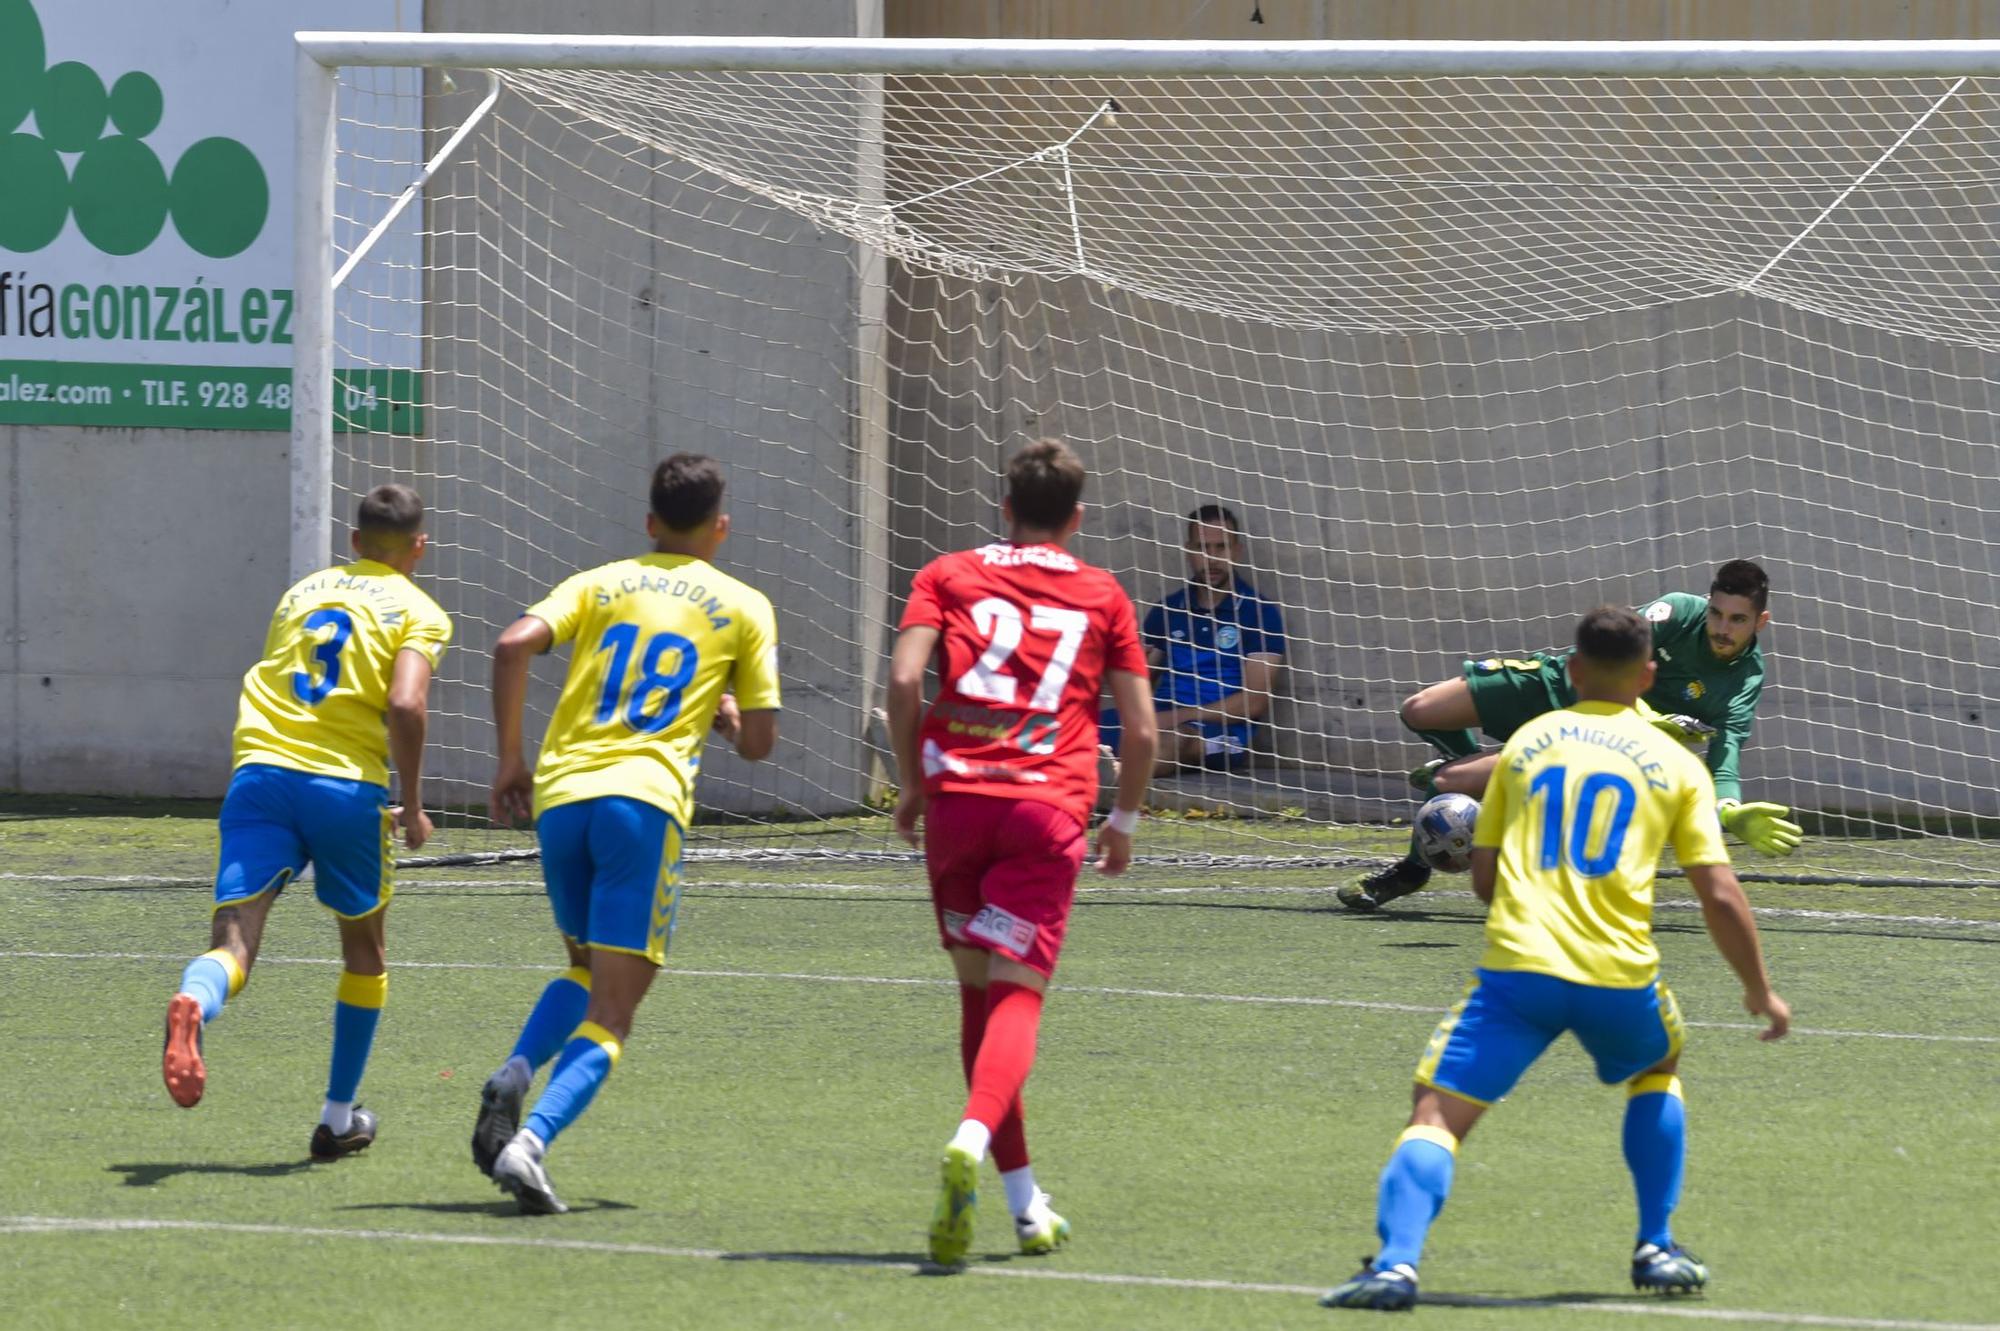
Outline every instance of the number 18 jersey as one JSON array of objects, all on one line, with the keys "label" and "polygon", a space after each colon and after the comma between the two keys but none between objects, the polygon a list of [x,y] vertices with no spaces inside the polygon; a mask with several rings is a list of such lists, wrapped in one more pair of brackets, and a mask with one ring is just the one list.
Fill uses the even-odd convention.
[{"label": "number 18 jersey", "polygon": [[687,824],[700,755],[722,694],[732,689],[743,711],[780,707],[775,617],[765,595],[693,556],[653,553],[576,573],[524,612],[549,624],[555,645],[574,640],[569,669],[538,759],[535,782],[535,815],[558,805],[607,796],[624,796],[656,806]]},{"label": "number 18 jersey", "polygon": [[1148,672],[1131,601],[1113,577],[1056,546],[998,543],[937,558],[918,573],[900,627],[931,627],[941,631],[937,660],[942,685],[920,731],[926,789],[1051,802],[1085,823],[1097,797],[1097,713],[1106,671]]}]

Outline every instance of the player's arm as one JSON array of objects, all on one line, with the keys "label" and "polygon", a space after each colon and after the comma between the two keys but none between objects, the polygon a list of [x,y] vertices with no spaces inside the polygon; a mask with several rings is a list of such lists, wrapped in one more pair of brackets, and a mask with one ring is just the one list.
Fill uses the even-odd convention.
[{"label": "player's arm", "polygon": [[916,827],[925,807],[925,790],[920,748],[924,677],[942,631],[934,626],[918,624],[902,629],[892,651],[887,697],[887,709],[892,748],[896,758],[900,790],[895,819],[898,834],[912,845],[920,845]]},{"label": "player's arm", "polygon": [[1721,825],[1761,853],[1773,856],[1790,855],[1803,841],[1803,828],[1789,820],[1790,807],[1771,801],[1743,802],[1737,764],[1740,751],[1751,730],[1760,687],[1755,683],[1732,701],[1727,717],[1710,742],[1706,757],[1718,797],[1717,808]]},{"label": "player's arm", "polygon": [[427,693],[433,674],[432,660],[421,650],[406,648],[398,651],[393,664],[391,682],[386,705],[386,723],[391,753],[399,776],[403,803],[397,815],[408,849],[417,850],[425,843],[434,828],[423,810],[422,772],[427,726]]},{"label": "player's arm", "polygon": [[505,629],[493,649],[492,690],[492,713],[496,729],[499,760],[490,796],[489,817],[507,827],[532,816],[533,777],[524,757],[524,709],[532,658],[549,650],[554,641],[554,629],[544,620],[534,614],[524,614]]},{"label": "player's arm", "polygon": [[1497,847],[1475,846],[1471,856],[1470,867],[1472,887],[1475,896],[1482,902],[1490,906],[1493,900],[1497,879],[1497,870],[1499,851]]},{"label": "player's arm", "polygon": [[1201,720],[1223,722],[1260,720],[1268,711],[1278,672],[1283,664],[1282,657],[1269,653],[1260,653],[1243,658],[1243,688],[1211,704],[1181,706],[1161,714],[1161,723],[1170,728]]},{"label": "player's arm", "polygon": [[776,616],[767,599],[760,595],[749,600],[742,609],[738,653],[732,669],[734,692],[725,694],[718,710],[716,727],[733,746],[738,756],[748,761],[759,761],[769,756],[776,745],[781,694]]},{"label": "player's arm", "polygon": [[1733,868],[1725,864],[1686,865],[1685,874],[1700,900],[1705,925],[1714,944],[1740,980],[1746,1010],[1769,1021],[1767,1029],[1759,1034],[1762,1040],[1777,1040],[1788,1032],[1791,1013],[1788,1004],[1771,988],[1754,919]]},{"label": "player's arm", "polygon": [[1112,813],[1100,827],[1097,847],[1099,872],[1112,876],[1127,868],[1132,854],[1132,831],[1150,783],[1158,748],[1158,730],[1149,679],[1144,675],[1121,670],[1108,671],[1108,681],[1120,718],[1119,775]]}]

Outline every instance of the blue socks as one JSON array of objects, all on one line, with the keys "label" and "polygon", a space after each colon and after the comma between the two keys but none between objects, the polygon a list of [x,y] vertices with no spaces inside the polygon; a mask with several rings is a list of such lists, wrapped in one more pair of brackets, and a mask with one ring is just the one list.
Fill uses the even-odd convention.
[{"label": "blue socks", "polygon": [[244,981],[244,974],[233,956],[224,949],[216,949],[192,960],[184,971],[178,991],[195,997],[201,1006],[204,1024],[211,1022],[219,1016],[227,1000],[240,990]]},{"label": "blue socks", "polygon": [[1670,1220],[1680,1198],[1686,1151],[1685,1107],[1679,1078],[1666,1074],[1652,1074],[1630,1082],[1623,1132],[1623,1153],[1636,1189],[1639,1219],[1637,1242],[1672,1248]]},{"label": "blue socks", "polygon": [[1383,1244],[1373,1264],[1377,1270],[1400,1264],[1417,1265],[1429,1227],[1441,1209],[1451,1188],[1458,1141],[1444,1128],[1414,1125],[1405,1129],[1381,1175],[1379,1184],[1377,1232]]},{"label": "blue socks", "polygon": [[587,967],[572,967],[545,987],[522,1029],[511,1056],[522,1058],[532,1069],[539,1069],[563,1050],[565,1043],[583,1021],[588,1005],[590,986],[590,973]]},{"label": "blue socks", "polygon": [[339,981],[333,1024],[334,1032],[326,1099],[336,1104],[351,1104],[355,1100],[386,998],[388,979],[387,975],[363,975],[343,970]]},{"label": "blue socks", "polygon": [[598,1023],[586,1021],[577,1027],[574,1035],[565,1046],[548,1083],[525,1124],[545,1145],[551,1144],[562,1131],[583,1114],[615,1066],[620,1054],[620,1042]]}]

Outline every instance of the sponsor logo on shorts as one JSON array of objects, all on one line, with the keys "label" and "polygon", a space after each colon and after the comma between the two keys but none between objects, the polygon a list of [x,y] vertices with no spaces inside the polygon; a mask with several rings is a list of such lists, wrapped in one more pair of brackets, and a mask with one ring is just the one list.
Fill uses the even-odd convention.
[{"label": "sponsor logo on shorts", "polygon": [[967,933],[973,938],[1025,956],[1036,938],[1035,926],[1004,910],[989,904],[981,909],[968,926]]},{"label": "sponsor logo on shorts", "polygon": [[962,940],[967,939],[966,927],[971,917],[963,912],[945,910],[941,914],[944,931],[950,937]]}]

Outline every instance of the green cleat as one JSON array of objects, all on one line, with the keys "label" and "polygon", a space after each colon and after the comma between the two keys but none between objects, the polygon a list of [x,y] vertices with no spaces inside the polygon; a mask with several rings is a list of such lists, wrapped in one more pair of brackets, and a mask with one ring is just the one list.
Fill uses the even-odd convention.
[{"label": "green cleat", "polygon": [[1435,777],[1441,768],[1454,759],[1438,756],[1411,770],[1407,776],[1410,786],[1428,799],[1441,793],[1435,783]]},{"label": "green cleat", "polygon": [[963,1265],[972,1243],[979,1163],[969,1152],[957,1147],[948,1147],[942,1159],[940,1195],[929,1232],[929,1253],[932,1261],[941,1266],[956,1267]]},{"label": "green cleat", "polygon": [[1048,1194],[1038,1191],[1035,1200],[1025,1215],[1016,1218],[1016,1229],[1021,1253],[1028,1255],[1045,1255],[1064,1245],[1071,1237],[1071,1225],[1064,1217],[1053,1211]]},{"label": "green cleat", "polygon": [[1710,1275],[1704,1264],[1678,1245],[1664,1249],[1652,1243],[1640,1243],[1633,1254],[1631,1272],[1634,1289],[1654,1291],[1670,1295],[1691,1294],[1702,1291]]},{"label": "green cleat", "polygon": [[1388,1268],[1377,1268],[1371,1259],[1365,1259],[1362,1269],[1344,1283],[1328,1291],[1319,1301],[1321,1306],[1331,1308],[1350,1308],[1389,1311],[1408,1310],[1417,1302],[1418,1282],[1416,1269],[1412,1265],[1400,1263]]}]

